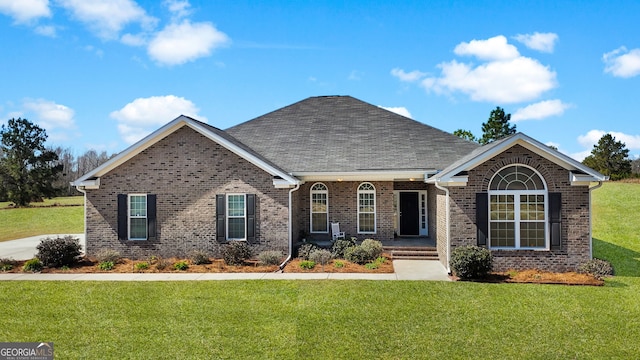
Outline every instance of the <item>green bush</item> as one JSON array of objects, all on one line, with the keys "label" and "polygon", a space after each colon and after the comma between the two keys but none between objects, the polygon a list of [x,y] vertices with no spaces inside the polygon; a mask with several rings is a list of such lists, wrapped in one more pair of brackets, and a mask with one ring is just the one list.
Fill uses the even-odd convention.
[{"label": "green bush", "polygon": [[369,239],[365,239],[362,244],[357,246],[348,248],[345,250],[345,254],[344,258],[349,261],[358,264],[363,265],[369,262],[372,262],[382,254],[382,245],[380,241]]},{"label": "green bush", "polygon": [[103,249],[98,250],[95,255],[96,259],[99,263],[107,262],[111,262],[115,264],[116,264],[121,261],[121,256],[119,252],[115,250],[106,248],[101,248]]},{"label": "green bush", "polygon": [[602,279],[605,277],[614,275],[614,269],[611,263],[605,260],[594,258],[582,264],[578,268],[578,272],[592,275],[598,279]]},{"label": "green bush", "polygon": [[491,253],[488,249],[472,245],[457,247],[452,251],[450,261],[450,266],[453,273],[461,279],[478,279],[485,278],[492,269],[492,257]]},{"label": "green bush", "polygon": [[9,271],[13,269],[17,262],[15,260],[8,258],[0,258],[0,271]]},{"label": "green bush", "polygon": [[298,249],[298,258],[305,260],[309,260],[309,257],[312,251],[319,249],[316,245],[309,243],[308,243],[301,245]]},{"label": "green bush", "polygon": [[43,270],[44,266],[40,259],[36,258],[34,258],[25,262],[25,263],[22,268],[23,272],[39,272]]},{"label": "green bush", "polygon": [[313,251],[310,254],[308,259],[318,264],[324,265],[328,263],[332,260],[332,253],[329,251],[325,249],[317,249]]},{"label": "green bush", "polygon": [[364,267],[369,270],[374,270],[379,268],[379,263],[375,262],[365,263]]},{"label": "green bush", "polygon": [[283,253],[281,251],[273,250],[267,250],[269,251],[263,251],[258,255],[258,259],[262,265],[279,265],[283,257]]},{"label": "green bush", "polygon": [[251,249],[247,243],[239,241],[235,241],[230,243],[223,247],[222,253],[224,261],[227,265],[243,265],[245,261],[251,257]]},{"label": "green bush", "polygon": [[72,236],[64,236],[66,237],[48,238],[43,239],[36,247],[38,251],[36,257],[42,262],[44,266],[53,267],[59,267],[72,265],[76,263],[81,254],[81,246],[79,242],[79,239]]},{"label": "green bush", "polygon": [[188,263],[185,261],[177,261],[173,266],[175,270],[186,271],[189,267]]},{"label": "green bush", "polygon": [[316,265],[314,261],[308,260],[304,260],[299,263],[300,268],[307,270],[313,269],[315,266]]},{"label": "green bush", "polygon": [[194,250],[189,253],[189,260],[195,265],[210,264],[211,262],[208,253],[204,251],[200,250]]},{"label": "green bush", "polygon": [[113,269],[115,265],[113,261],[102,261],[97,265],[98,269],[106,271],[112,270]]},{"label": "green bush", "polygon": [[341,268],[345,266],[345,263],[342,261],[337,260],[335,261],[334,262],[334,267],[339,268]]},{"label": "green bush", "polygon": [[137,263],[134,266],[135,270],[140,271],[149,269],[150,265],[149,262],[145,261]]},{"label": "green bush", "polygon": [[334,258],[344,258],[344,256],[346,249],[356,246],[356,238],[351,238],[349,239],[337,239],[333,244],[331,250],[332,253]]}]

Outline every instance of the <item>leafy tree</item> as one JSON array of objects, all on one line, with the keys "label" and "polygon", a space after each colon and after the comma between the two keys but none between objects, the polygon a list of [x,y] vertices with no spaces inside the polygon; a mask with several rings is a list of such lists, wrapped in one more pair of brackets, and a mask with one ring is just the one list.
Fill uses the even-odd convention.
[{"label": "leafy tree", "polygon": [[463,139],[468,140],[473,142],[477,142],[478,140],[473,134],[472,132],[468,130],[458,129],[453,132],[453,135],[455,135]]},{"label": "leafy tree", "polygon": [[0,132],[0,183],[4,189],[7,199],[19,206],[27,206],[30,202],[40,201],[45,197],[50,197],[55,195],[56,190],[53,184],[62,170],[62,166],[57,164],[58,158],[55,152],[46,149],[44,145],[47,138],[45,130],[25,119],[15,119],[11,118],[6,125],[2,125]]},{"label": "leafy tree", "polygon": [[632,174],[636,175],[640,175],[640,158],[636,159],[631,162],[632,168]]},{"label": "leafy tree", "polygon": [[487,122],[482,124],[482,129],[483,133],[482,138],[479,139],[479,143],[484,145],[492,142],[506,136],[516,133],[516,125],[511,125],[509,122],[512,114],[506,114],[502,108],[496,106],[496,109],[492,110],[489,118]]},{"label": "leafy tree", "polygon": [[583,160],[583,164],[605,175],[609,175],[612,180],[618,180],[627,177],[631,174],[631,161],[628,157],[629,151],[622,142],[618,141],[610,134],[604,134],[593,148],[590,155]]}]

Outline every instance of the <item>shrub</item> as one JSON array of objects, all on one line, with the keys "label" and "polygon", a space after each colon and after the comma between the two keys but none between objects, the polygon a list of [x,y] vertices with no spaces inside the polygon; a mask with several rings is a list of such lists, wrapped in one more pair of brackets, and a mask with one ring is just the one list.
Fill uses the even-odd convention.
[{"label": "shrub", "polygon": [[222,253],[224,261],[227,265],[243,265],[245,261],[251,257],[251,250],[249,246],[246,242],[235,241],[228,244],[223,248]]},{"label": "shrub", "polygon": [[155,257],[155,259],[154,260],[156,269],[160,270],[164,270],[168,268],[172,265],[170,261],[165,259],[161,257]]},{"label": "shrub", "polygon": [[100,263],[107,262],[111,262],[115,264],[116,264],[121,260],[121,256],[119,252],[115,250],[106,248],[102,248],[95,254],[96,260]]},{"label": "shrub", "polygon": [[355,238],[350,238],[349,240],[345,239],[338,239],[333,243],[332,248],[331,250],[334,258],[344,258],[344,254],[347,248],[351,247],[356,246],[356,242]]},{"label": "shrub", "polygon": [[113,261],[103,261],[99,263],[97,267],[101,270],[108,271],[113,269],[115,265]]},{"label": "shrub", "polygon": [[381,255],[383,250],[381,242],[376,240],[369,239],[365,239],[362,244],[357,246],[351,247],[346,249],[344,258],[349,261],[358,264],[362,265],[367,263],[373,261]]},{"label": "shrub", "polygon": [[273,250],[267,250],[269,251],[264,251],[259,254],[258,258],[261,264],[266,265],[279,265],[281,260],[282,260],[283,255],[281,251]]},{"label": "shrub", "polygon": [[613,267],[610,262],[598,258],[594,258],[590,260],[581,264],[578,268],[578,273],[584,273],[593,275],[596,279],[602,279],[605,277],[614,275],[614,271]]},{"label": "shrub", "polygon": [[136,263],[134,266],[135,270],[139,271],[146,270],[150,267],[150,266],[149,262],[144,261],[142,262]]},{"label": "shrub", "polygon": [[209,256],[205,251],[199,250],[195,250],[189,253],[189,260],[195,265],[210,264],[211,262]]},{"label": "shrub", "polygon": [[379,263],[375,262],[372,262],[365,264],[364,267],[369,270],[374,270],[379,268]]},{"label": "shrub", "polygon": [[189,266],[187,262],[185,261],[177,261],[173,266],[175,270],[178,270],[183,271],[187,270]]},{"label": "shrub", "polygon": [[337,260],[335,261],[334,262],[334,267],[339,268],[340,268],[344,267],[345,263],[342,261]]},{"label": "shrub", "polygon": [[79,242],[79,239],[71,236],[64,236],[66,237],[48,238],[43,239],[36,247],[38,251],[36,256],[45,266],[56,267],[68,266],[76,263],[81,253],[81,246]]},{"label": "shrub", "polygon": [[315,266],[315,262],[310,260],[304,260],[299,263],[300,268],[308,270],[313,269]]},{"label": "shrub", "polygon": [[13,269],[17,262],[15,260],[8,258],[0,258],[0,271],[9,271]]},{"label": "shrub", "polygon": [[492,268],[492,258],[491,253],[488,249],[472,245],[470,246],[463,246],[457,247],[451,252],[450,267],[455,275],[462,279],[477,279],[486,277]]},{"label": "shrub", "polygon": [[324,272],[324,266],[332,260],[332,255],[330,251],[325,249],[317,249],[310,253],[309,260],[310,260],[316,263],[318,263],[322,265],[322,269]]},{"label": "shrub", "polygon": [[41,272],[44,267],[44,266],[40,259],[36,258],[34,258],[25,262],[22,269],[25,272]]},{"label": "shrub", "polygon": [[301,245],[298,249],[298,258],[305,260],[309,260],[310,253],[319,248],[316,245],[308,243],[305,244]]}]

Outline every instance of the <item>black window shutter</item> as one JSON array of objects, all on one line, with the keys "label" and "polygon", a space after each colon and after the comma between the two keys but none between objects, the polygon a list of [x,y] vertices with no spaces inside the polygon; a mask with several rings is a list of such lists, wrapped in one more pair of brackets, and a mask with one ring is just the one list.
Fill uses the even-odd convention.
[{"label": "black window shutter", "polygon": [[157,196],[154,194],[147,194],[147,211],[148,233],[148,239],[155,239],[157,235],[157,229],[156,204],[156,200]]},{"label": "black window shutter", "polygon": [[121,240],[128,240],[128,223],[127,198],[128,198],[126,194],[117,194],[117,228],[118,238]]},{"label": "black window shutter", "polygon": [[476,216],[477,238],[477,246],[487,247],[487,243],[489,223],[488,214],[488,193],[476,193]]},{"label": "black window shutter", "polygon": [[255,235],[256,229],[256,194],[246,194],[247,202],[246,206],[247,224],[247,230],[246,228],[247,236],[247,241],[250,243],[254,243],[256,239]]},{"label": "black window shutter", "polygon": [[226,232],[225,228],[226,220],[226,211],[225,213],[226,198],[224,194],[216,194],[216,237],[217,241],[222,242],[226,242]]},{"label": "black window shutter", "polygon": [[550,235],[550,245],[551,249],[561,249],[561,208],[562,204],[561,199],[561,193],[549,193],[549,213]]}]

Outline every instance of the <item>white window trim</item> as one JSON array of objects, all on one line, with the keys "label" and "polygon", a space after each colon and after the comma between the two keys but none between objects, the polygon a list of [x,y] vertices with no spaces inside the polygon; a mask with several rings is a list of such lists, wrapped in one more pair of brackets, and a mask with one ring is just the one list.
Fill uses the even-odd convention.
[{"label": "white window trim", "polygon": [[[225,230],[226,234],[225,234],[227,241],[247,241],[247,198],[246,193],[230,193],[225,195],[225,219],[226,223],[225,226]],[[244,225],[244,238],[231,238],[229,235],[229,218],[242,218]],[[229,200],[230,196],[243,196],[243,216],[230,216],[229,213],[230,213]]]},{"label": "white window trim", "polygon": [[[313,184],[310,188],[310,220],[309,227],[310,233],[316,233],[329,234],[329,193],[328,188],[325,183],[318,182]],[[326,194],[326,212],[313,212],[313,194]],[[326,214],[326,231],[313,231],[313,214]],[[312,190],[317,185],[321,185],[325,187],[325,190]]]},{"label": "white window trim", "polygon": [[[358,234],[377,234],[377,203],[376,188],[372,183],[368,182],[364,182],[358,185],[357,196],[357,230]],[[361,231],[360,226],[360,215],[361,213],[365,214],[369,214],[374,213],[374,231],[370,232],[366,231]],[[373,212],[360,212],[360,194],[373,194],[373,202],[374,200]],[[370,184],[373,190],[360,190],[361,187],[366,184]]]},{"label": "white window trim", "polygon": [[[148,228],[148,203],[147,194],[127,194],[127,236],[128,240],[137,241],[143,241],[148,240],[149,229]],[[131,238],[131,219],[145,219],[145,238]],[[145,216],[133,216],[131,213],[131,197],[145,197]]]},{"label": "white window trim", "polygon": [[[488,226],[489,232],[487,240],[488,247],[493,250],[523,250],[546,251],[550,250],[550,240],[548,212],[549,201],[548,194],[548,188],[544,177],[535,169],[523,164],[510,164],[498,170],[492,177],[489,183],[489,188],[499,172],[508,167],[517,166],[529,168],[540,178],[544,186],[544,190],[488,190],[488,216],[489,222]],[[545,247],[520,247],[520,223],[524,221],[520,220],[520,195],[544,195],[544,213],[545,217],[544,221]],[[514,230],[515,236],[514,247],[505,247],[491,246],[491,222],[514,222]],[[514,220],[491,220],[491,195],[514,195]],[[525,221],[524,222],[541,222],[539,220],[535,221]]]}]

